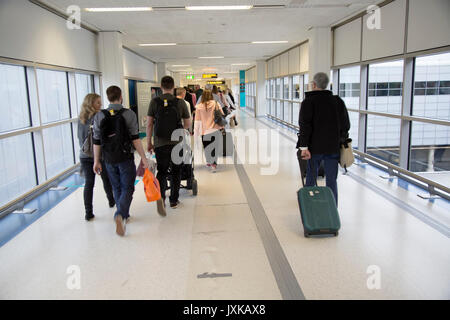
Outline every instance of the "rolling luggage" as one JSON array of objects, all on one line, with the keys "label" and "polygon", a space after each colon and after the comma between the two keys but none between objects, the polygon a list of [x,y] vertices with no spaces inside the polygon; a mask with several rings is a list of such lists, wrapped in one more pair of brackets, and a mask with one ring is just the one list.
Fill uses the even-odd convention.
[{"label": "rolling luggage", "polygon": [[222,143],[223,149],[222,156],[226,157],[229,156],[233,156],[234,154],[234,150],[233,137],[231,132],[224,130],[225,129],[221,130],[222,136]]},{"label": "rolling luggage", "polygon": [[304,236],[308,237],[312,235],[320,235],[329,234],[337,236],[340,228],[340,220],[333,193],[330,188],[317,186],[317,180],[314,187],[305,187],[304,178],[302,174],[302,187],[297,193],[301,217],[304,229]]}]

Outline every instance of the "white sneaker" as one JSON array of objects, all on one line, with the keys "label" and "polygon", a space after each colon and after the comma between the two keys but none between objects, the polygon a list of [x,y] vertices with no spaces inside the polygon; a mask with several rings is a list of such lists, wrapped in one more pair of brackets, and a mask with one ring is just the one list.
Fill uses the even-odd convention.
[{"label": "white sneaker", "polygon": [[211,172],[214,173],[217,171],[217,165],[216,164],[212,164],[211,167]]}]

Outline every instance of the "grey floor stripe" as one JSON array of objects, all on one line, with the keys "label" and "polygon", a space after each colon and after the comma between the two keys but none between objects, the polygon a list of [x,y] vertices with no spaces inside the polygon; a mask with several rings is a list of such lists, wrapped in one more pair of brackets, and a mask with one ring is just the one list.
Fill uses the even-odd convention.
[{"label": "grey floor stripe", "polygon": [[[415,208],[401,200],[384,191],[383,189],[379,188],[373,184],[368,182],[364,179],[348,171],[347,175],[352,178],[359,183],[367,187],[383,197],[401,208],[421,221],[447,237],[450,237],[450,229],[444,225]],[[293,138],[279,131],[278,132],[286,138],[291,141],[296,142]],[[254,119],[257,121],[273,129],[273,127],[263,121],[259,119]]]},{"label": "grey floor stripe", "polygon": [[270,223],[263,207],[245,170],[243,165],[237,163],[237,156],[234,157],[235,166],[252,214],[262,241],[270,264],[283,300],[305,300],[305,297],[289,263]]}]

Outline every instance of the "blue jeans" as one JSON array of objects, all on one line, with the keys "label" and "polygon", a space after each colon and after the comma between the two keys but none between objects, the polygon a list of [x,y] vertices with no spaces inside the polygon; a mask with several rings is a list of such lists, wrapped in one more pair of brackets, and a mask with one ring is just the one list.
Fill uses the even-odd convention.
[{"label": "blue jeans", "polygon": [[125,219],[129,217],[129,210],[132,200],[135,187],[136,172],[136,168],[133,158],[120,163],[114,164],[106,163],[106,167],[108,174],[113,190],[114,197],[116,204],[117,210],[114,216],[121,215]]},{"label": "blue jeans", "polygon": [[340,158],[339,154],[324,155],[322,154],[313,154],[311,158],[308,162],[306,180],[306,186],[314,186],[317,179],[318,171],[321,161],[324,160],[324,168],[326,180],[326,186],[332,190],[337,206],[338,202],[337,178],[338,172],[338,163]]}]

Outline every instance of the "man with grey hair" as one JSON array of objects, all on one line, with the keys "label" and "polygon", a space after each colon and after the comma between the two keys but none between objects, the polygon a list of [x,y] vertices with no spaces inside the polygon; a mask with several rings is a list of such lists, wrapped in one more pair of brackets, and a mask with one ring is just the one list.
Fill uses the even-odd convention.
[{"label": "man with grey hair", "polygon": [[301,105],[299,117],[299,122],[300,130],[298,137],[297,148],[301,148],[301,155],[303,159],[308,161],[306,180],[306,186],[314,186],[317,176],[319,166],[322,160],[324,161],[324,167],[326,179],[326,186],[332,190],[337,204],[338,197],[337,188],[338,163],[340,158],[340,146],[348,137],[348,132],[350,128],[350,123],[347,109],[343,100],[339,97],[332,94],[332,92],[326,89],[329,83],[329,78],[327,74],[320,72],[314,75],[312,86],[312,91],[305,93],[305,98]]}]

